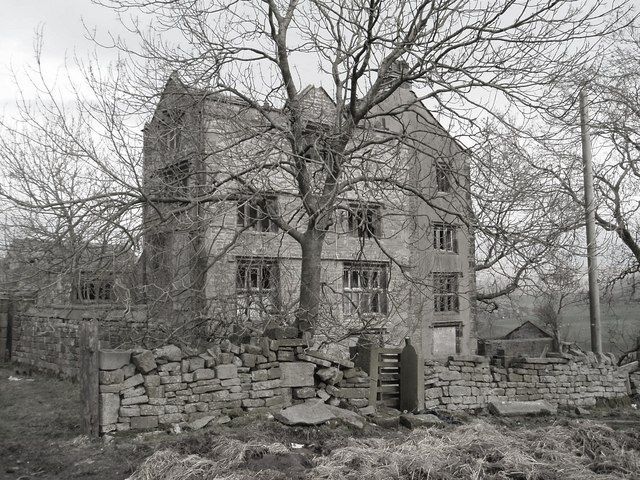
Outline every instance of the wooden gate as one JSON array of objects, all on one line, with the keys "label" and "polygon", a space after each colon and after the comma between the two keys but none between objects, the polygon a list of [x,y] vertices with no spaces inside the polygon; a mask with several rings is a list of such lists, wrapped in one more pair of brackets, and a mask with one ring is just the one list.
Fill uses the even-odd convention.
[{"label": "wooden gate", "polygon": [[400,355],[403,349],[397,348],[388,348],[372,347],[370,353],[369,365],[370,385],[369,405],[374,405],[380,403],[393,408],[400,408]]}]

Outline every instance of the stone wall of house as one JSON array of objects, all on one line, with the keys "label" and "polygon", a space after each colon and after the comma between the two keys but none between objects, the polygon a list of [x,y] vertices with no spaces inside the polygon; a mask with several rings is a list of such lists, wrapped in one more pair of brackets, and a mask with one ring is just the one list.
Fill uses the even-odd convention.
[{"label": "stone wall of house", "polygon": [[488,357],[478,356],[455,356],[444,362],[426,362],[425,367],[425,407],[452,410],[468,410],[485,408],[491,401],[530,401],[543,399],[555,404],[569,406],[588,406],[596,404],[597,399],[625,397],[629,394],[629,373],[617,368],[611,358],[605,356],[600,362],[593,356],[579,356],[581,357],[529,358],[521,358],[513,361],[508,368],[491,365]]},{"label": "stone wall of house", "polygon": [[100,344],[105,347],[136,344],[145,335],[147,324],[145,310],[125,310],[113,306],[101,305],[66,305],[54,307],[33,307],[23,312],[17,312],[11,316],[11,361],[26,366],[71,378],[76,378],[78,371],[78,328],[80,323],[94,318],[99,320]]},{"label": "stone wall of house", "polygon": [[235,345],[227,340],[201,354],[171,345],[151,350],[144,350],[100,352],[100,432],[165,428],[174,424],[185,425],[195,428],[211,422],[224,423],[234,416],[253,411],[277,411],[284,407],[317,398],[336,406],[343,404],[357,408],[368,407],[369,379],[366,373],[354,367],[353,362],[310,350],[304,340],[296,338],[271,339],[262,337],[251,337],[246,344]]}]

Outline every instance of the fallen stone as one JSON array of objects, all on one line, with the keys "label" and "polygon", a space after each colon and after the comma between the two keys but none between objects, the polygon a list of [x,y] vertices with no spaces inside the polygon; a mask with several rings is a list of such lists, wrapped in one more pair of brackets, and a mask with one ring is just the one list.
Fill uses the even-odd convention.
[{"label": "fallen stone", "polygon": [[141,372],[146,374],[158,367],[155,361],[155,358],[152,352],[148,350],[146,350],[140,353],[133,354],[131,358],[132,362],[137,368]]},{"label": "fallen stone", "polygon": [[557,407],[543,400],[539,400],[535,401],[495,401],[488,403],[489,411],[495,415],[500,416],[513,416],[536,415],[553,415],[557,414]]},{"label": "fallen stone", "polygon": [[376,409],[375,406],[371,405],[359,409],[360,414],[364,416],[368,416],[373,415],[376,413]]},{"label": "fallen stone", "polygon": [[200,418],[191,422],[187,424],[187,427],[192,430],[198,430],[205,427],[207,425],[216,418],[214,417],[216,416],[207,416]]},{"label": "fallen stone", "polygon": [[424,427],[439,426],[445,423],[434,414],[409,414],[411,413],[401,415],[399,420],[401,425],[403,425],[410,429],[416,429],[414,428]]},{"label": "fallen stone", "polygon": [[578,406],[574,408],[574,413],[580,416],[587,416],[590,414],[589,410],[579,406]]},{"label": "fallen stone", "polygon": [[337,417],[319,400],[315,400],[285,408],[274,414],[274,418],[287,425],[319,425]]},{"label": "fallen stone", "polygon": [[280,364],[281,378],[281,387],[295,387],[314,386],[314,372],[315,368],[314,364],[305,362],[284,362]]},{"label": "fallen stone", "polygon": [[99,350],[99,368],[102,370],[116,370],[129,364],[130,362],[131,352],[127,350],[128,351],[116,350]]},{"label": "fallen stone", "polygon": [[324,405],[325,409],[326,408],[338,418],[348,424],[355,427],[360,429],[364,427],[365,421],[363,417],[356,413],[352,411],[330,405]]},{"label": "fallen stone", "polygon": [[180,348],[174,345],[168,345],[155,349],[153,352],[155,359],[159,359],[164,360],[171,362],[177,362],[181,361],[182,357],[182,352]]}]

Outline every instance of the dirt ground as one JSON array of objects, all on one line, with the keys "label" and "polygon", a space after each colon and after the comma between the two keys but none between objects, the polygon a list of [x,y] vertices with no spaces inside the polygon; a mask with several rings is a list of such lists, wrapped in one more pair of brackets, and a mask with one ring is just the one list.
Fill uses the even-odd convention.
[{"label": "dirt ground", "polygon": [[[255,478],[266,478],[261,472],[277,472],[279,476],[270,478],[308,479],[316,459],[329,457],[332,453],[353,442],[399,445],[410,432],[403,428],[384,429],[371,425],[360,431],[344,425],[326,425],[315,428],[287,427],[274,421],[249,417],[240,417],[226,425],[200,431],[180,434],[164,433],[119,435],[113,441],[91,440],[80,435],[79,422],[80,403],[77,384],[37,374],[17,380],[9,379],[15,373],[11,365],[0,365],[0,480],[61,479],[127,479],[153,452],[167,451],[181,458],[192,454],[215,459],[215,450],[240,445],[242,457],[239,465],[245,472],[255,472]],[[631,444],[640,446],[640,412],[630,406],[624,409],[601,409],[591,413],[589,419],[604,423],[624,434],[625,449]],[[483,418],[493,428],[513,431],[536,428],[549,428],[590,420],[567,413],[560,417],[546,417],[507,419]],[[475,416],[460,416],[447,428],[454,432],[460,425],[474,420]],[[271,450],[274,444],[289,446],[284,453]],[[640,458],[638,447],[633,447],[636,457]]]}]

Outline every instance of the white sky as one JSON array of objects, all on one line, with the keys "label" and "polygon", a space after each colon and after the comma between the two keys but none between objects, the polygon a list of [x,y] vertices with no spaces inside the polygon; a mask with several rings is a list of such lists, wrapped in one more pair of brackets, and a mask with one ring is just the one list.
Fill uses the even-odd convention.
[{"label": "white sky", "polygon": [[[76,51],[79,56],[86,56],[87,52],[94,49],[93,43],[87,39],[83,22],[90,27],[97,27],[99,32],[120,31],[115,12],[96,5],[89,0],[0,0],[2,11],[0,18],[0,110],[11,110],[18,92],[11,72],[11,68],[19,75],[23,74],[26,68],[34,65],[34,41],[37,29],[42,28],[44,35],[43,59],[46,70],[52,72],[64,66],[65,58],[73,56]],[[100,51],[100,57],[107,59],[113,55],[107,51]]]}]

